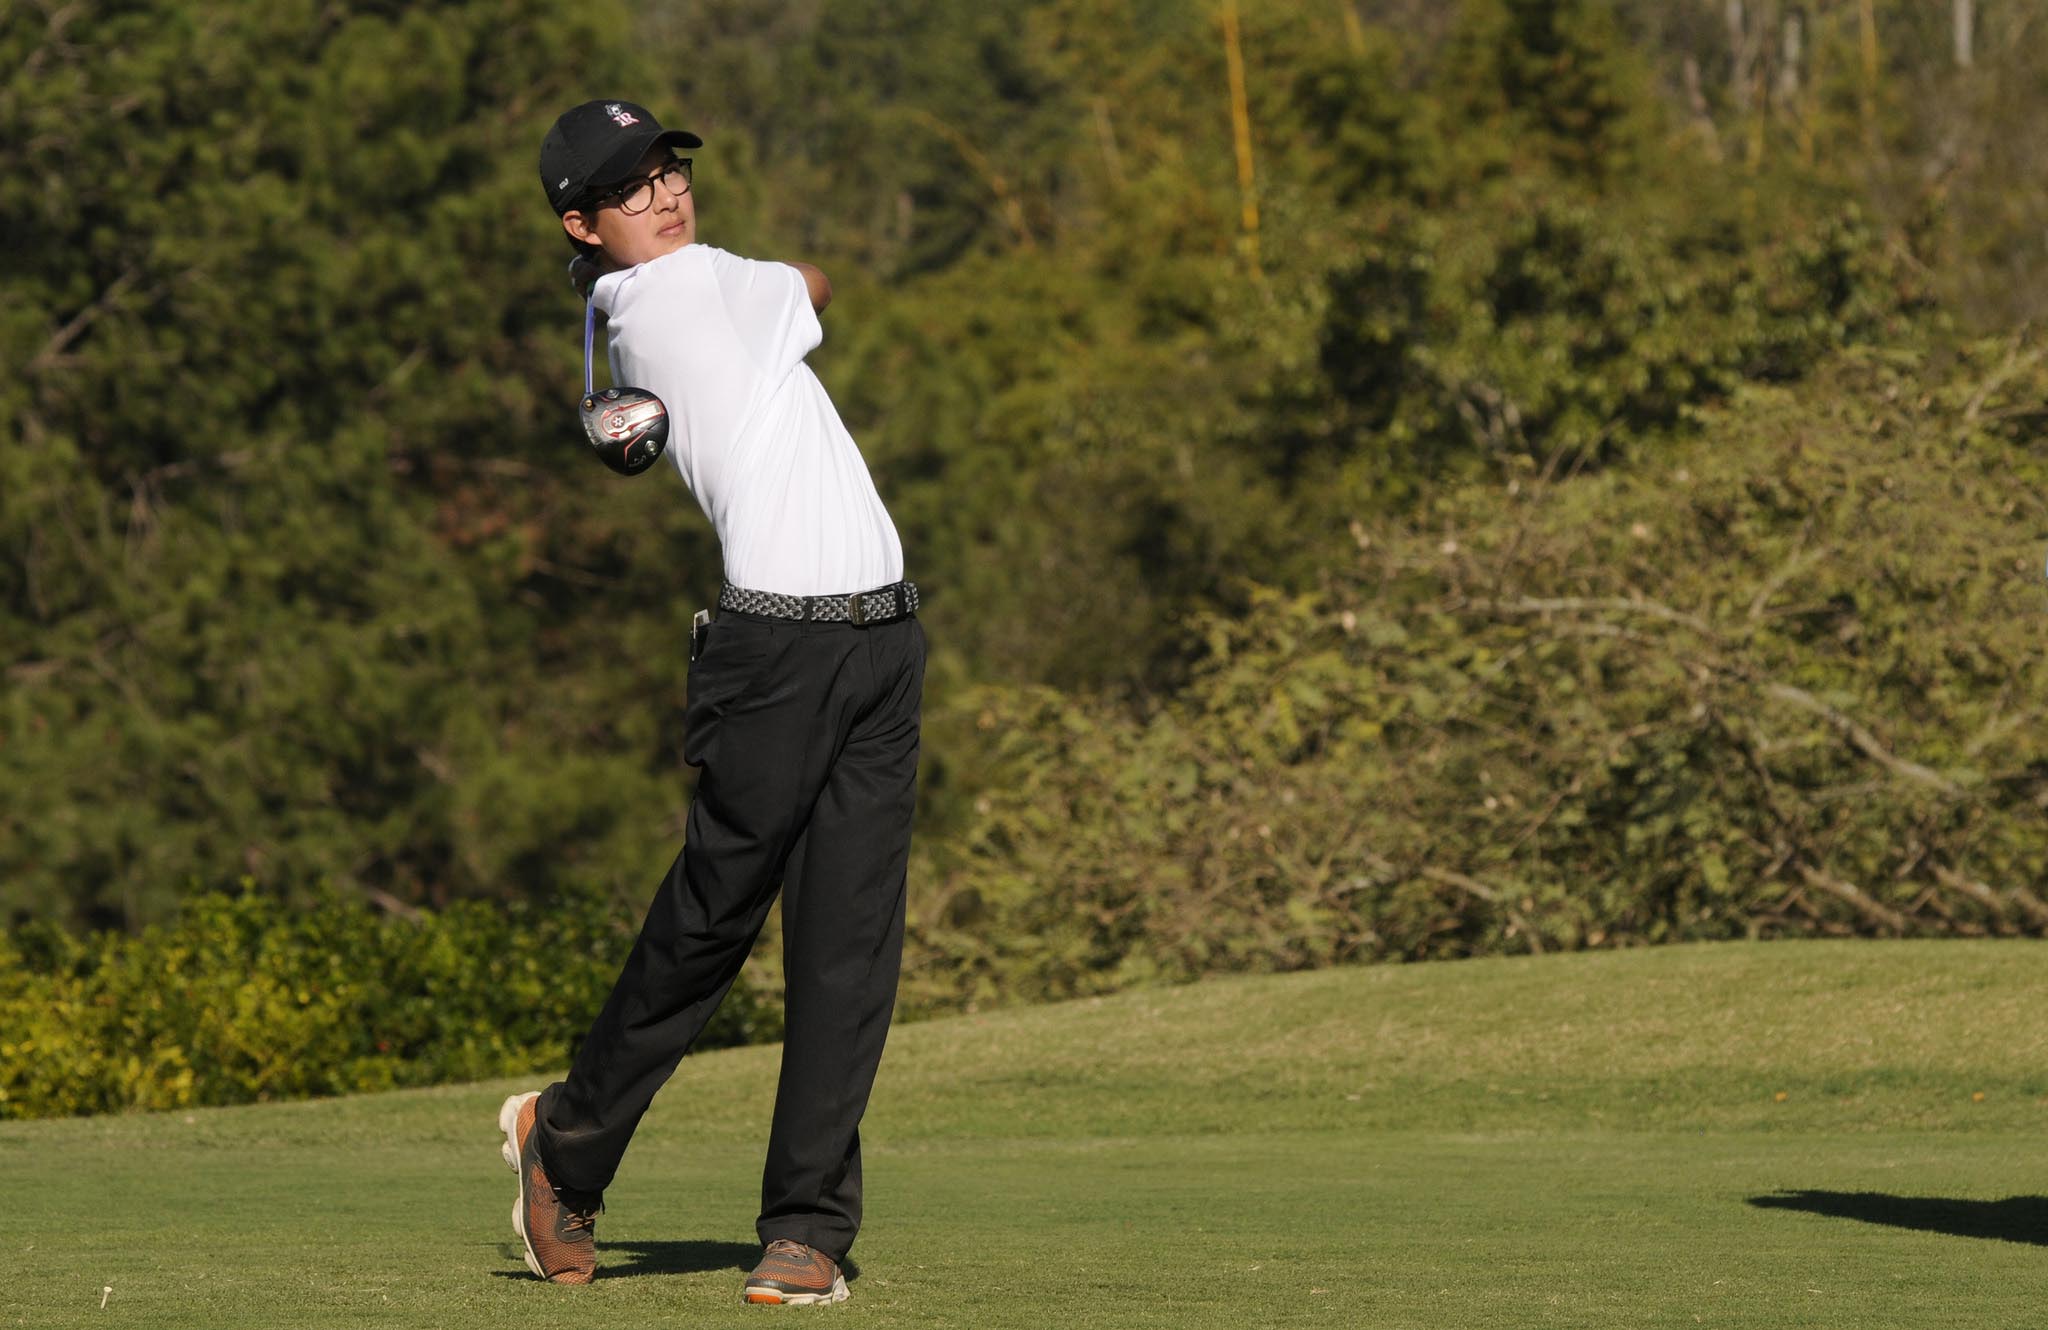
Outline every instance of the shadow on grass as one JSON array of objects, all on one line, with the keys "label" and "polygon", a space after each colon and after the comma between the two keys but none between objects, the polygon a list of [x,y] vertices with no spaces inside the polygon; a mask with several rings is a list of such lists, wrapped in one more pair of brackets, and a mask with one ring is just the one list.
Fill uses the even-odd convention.
[{"label": "shadow on grass", "polygon": [[1993,1201],[1904,1196],[1875,1192],[1839,1192],[1816,1190],[1802,1190],[1750,1197],[1747,1204],[1759,1208],[1792,1210],[1926,1232],[2048,1246],[2048,1196],[2015,1196]]},{"label": "shadow on grass", "polygon": [[610,1243],[600,1242],[597,1278],[670,1275],[733,1270],[744,1272],[751,1270],[760,1257],[761,1249],[758,1244],[708,1240],[683,1240]]},{"label": "shadow on grass", "polygon": [[[750,1271],[760,1256],[759,1244],[706,1240],[598,1242],[597,1279],[701,1273],[727,1270]],[[494,1244],[516,1269],[492,1271],[495,1276],[507,1279],[530,1280],[534,1277],[524,1268],[522,1254],[516,1245],[509,1243]]]},{"label": "shadow on grass", "polygon": [[[699,1240],[610,1243],[599,1243],[599,1263],[596,1278],[684,1274],[728,1270],[750,1272],[763,1256],[761,1244]],[[859,1266],[850,1257],[841,1264],[841,1274],[850,1284],[860,1278]],[[625,1264],[617,1259],[623,1254]]]}]

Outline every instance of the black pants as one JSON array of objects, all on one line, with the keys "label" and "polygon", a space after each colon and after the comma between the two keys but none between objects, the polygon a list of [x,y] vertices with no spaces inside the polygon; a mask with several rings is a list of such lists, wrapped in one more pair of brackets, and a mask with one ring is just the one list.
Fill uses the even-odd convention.
[{"label": "black pants", "polygon": [[757,1227],[762,1242],[789,1237],[843,1260],[861,1221],[859,1126],[882,1052],[899,977],[926,640],[916,618],[870,626],[778,620],[727,612],[717,618],[689,675],[685,759],[702,770],[687,821],[686,846],[660,885],[622,974],[577,1054],[567,1080],[548,1087],[537,1105],[537,1146],[550,1175],[564,1188],[595,1193],[607,1187],[642,1115],[730,988],[782,885],[785,963],[785,1042]]}]

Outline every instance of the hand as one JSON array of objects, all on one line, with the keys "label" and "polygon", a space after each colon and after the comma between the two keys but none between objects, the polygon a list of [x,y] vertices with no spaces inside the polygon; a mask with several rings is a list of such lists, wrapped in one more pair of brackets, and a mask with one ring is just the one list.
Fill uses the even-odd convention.
[{"label": "hand", "polygon": [[597,280],[604,274],[604,268],[587,256],[579,253],[568,263],[568,274],[572,285],[579,295],[588,300],[592,288]]}]

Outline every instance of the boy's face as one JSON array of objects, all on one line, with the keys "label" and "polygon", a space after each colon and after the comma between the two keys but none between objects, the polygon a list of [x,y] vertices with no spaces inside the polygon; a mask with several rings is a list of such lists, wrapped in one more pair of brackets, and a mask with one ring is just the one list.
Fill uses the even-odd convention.
[{"label": "boy's face", "polygon": [[[695,240],[694,193],[676,194],[661,179],[650,180],[651,200],[642,212],[627,213],[616,195],[561,215],[562,226],[573,239],[600,245],[613,265],[622,268],[634,266],[683,248]],[[675,159],[667,147],[656,146],[641,159],[633,174],[642,178],[654,176]]]}]

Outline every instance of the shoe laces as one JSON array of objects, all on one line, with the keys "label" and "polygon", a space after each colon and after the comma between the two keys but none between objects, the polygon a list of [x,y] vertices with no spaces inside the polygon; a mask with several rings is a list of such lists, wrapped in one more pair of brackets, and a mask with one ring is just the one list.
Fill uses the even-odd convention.
[{"label": "shoe laces", "polygon": [[578,1204],[571,1201],[559,1188],[556,1192],[556,1200],[563,1210],[562,1227],[569,1230],[586,1233],[593,1232],[596,1218],[605,1209],[601,1201],[588,1204]]}]

